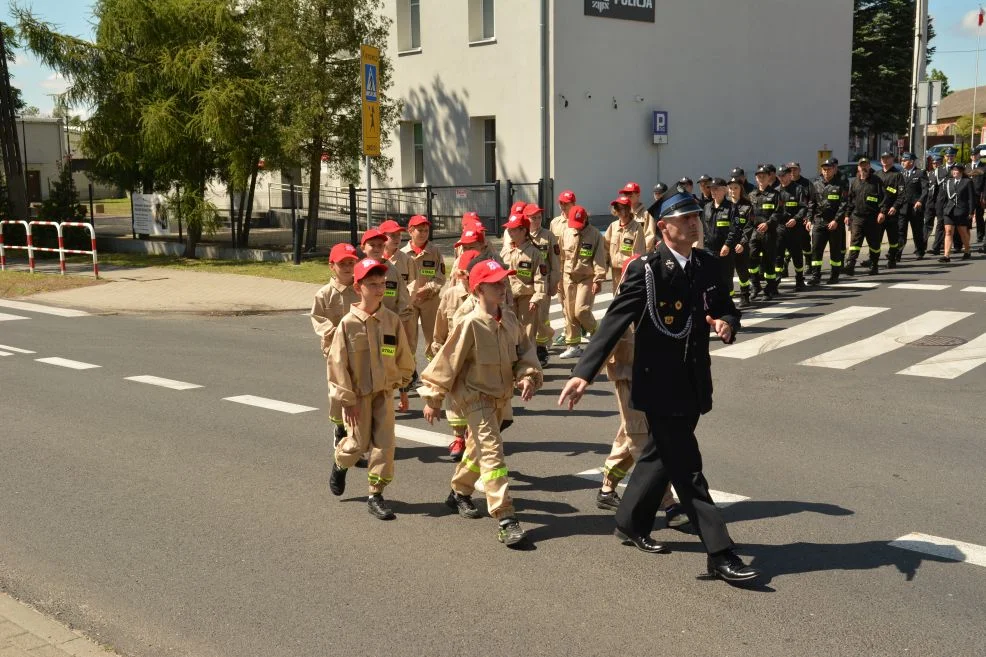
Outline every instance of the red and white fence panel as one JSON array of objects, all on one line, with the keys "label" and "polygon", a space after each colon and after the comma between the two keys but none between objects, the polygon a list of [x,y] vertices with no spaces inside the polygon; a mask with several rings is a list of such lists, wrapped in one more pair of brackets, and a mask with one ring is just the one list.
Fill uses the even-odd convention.
[{"label": "red and white fence panel", "polygon": [[[6,270],[6,258],[5,249],[25,250],[28,252],[29,268],[32,274],[35,270],[35,251],[58,253],[60,273],[65,276],[66,270],[66,254],[92,255],[94,277],[99,278],[95,228],[90,224],[82,222],[65,222],[5,220],[0,222],[0,270]],[[90,238],[91,250],[65,249],[64,244],[64,235],[63,231],[65,227],[84,228],[89,234]],[[34,246],[32,226],[54,226],[57,236],[57,248]],[[24,225],[26,234],[26,246],[4,244],[2,224]]]}]

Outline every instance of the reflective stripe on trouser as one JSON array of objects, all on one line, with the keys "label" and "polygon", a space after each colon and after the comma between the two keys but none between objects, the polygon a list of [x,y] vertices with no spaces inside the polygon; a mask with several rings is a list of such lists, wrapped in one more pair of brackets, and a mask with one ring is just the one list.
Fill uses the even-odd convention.
[{"label": "reflective stripe on trouser", "polygon": [[408,339],[408,343],[412,349],[412,353],[416,354],[419,336],[418,329],[419,321],[421,328],[421,334],[424,339],[424,343],[428,349],[432,343],[434,330],[438,308],[440,301],[440,295],[436,295],[425,301],[413,304],[411,319],[403,323]]},{"label": "reflective stripe on trouser", "polygon": [[778,273],[785,271],[785,265],[784,250],[788,251],[795,266],[795,271],[799,273],[803,272],[804,266],[804,255],[802,251],[805,230],[802,225],[797,225],[793,228],[788,228],[785,224],[777,228],[777,254],[774,271]]},{"label": "reflective stripe on trouser", "polygon": [[555,330],[551,327],[550,318],[550,311],[551,299],[550,297],[540,304],[538,320],[539,324],[536,343],[540,346],[546,346],[550,344],[554,336]]},{"label": "reflective stripe on trouser", "polygon": [[827,224],[814,225],[811,232],[812,242],[812,267],[816,272],[820,272],[822,267],[825,249],[828,245],[830,265],[833,271],[842,266],[845,246],[845,231],[842,221],[837,221],[837,228],[833,231],[828,230]]},{"label": "reflective stripe on trouser", "polygon": [[342,468],[352,467],[369,449],[368,468],[367,470],[370,494],[381,492],[385,486],[393,480],[394,472],[395,438],[395,417],[392,391],[384,391],[358,398],[357,404],[359,411],[359,422],[354,426],[349,427],[349,435],[335,447],[335,462]]},{"label": "reflective stripe on trouser", "polygon": [[613,381],[619,409],[620,425],[612,445],[611,451],[603,466],[605,486],[613,488],[625,477],[639,456],[648,437],[648,428],[645,414],[629,407],[630,393],[630,382],[626,380]]},{"label": "reflective stripe on trouser", "polygon": [[777,233],[768,229],[765,234],[755,233],[751,241],[750,265],[749,270],[751,275],[768,280],[776,280],[776,275],[773,269],[776,257]]},{"label": "reflective stripe on trouser", "polygon": [[514,515],[514,507],[509,494],[508,479],[508,471],[504,460],[502,439],[499,432],[499,427],[503,417],[502,409],[496,407],[491,399],[477,404],[465,413],[468,422],[469,432],[466,438],[464,458],[456,467],[451,483],[452,490],[459,494],[471,496],[475,489],[476,483],[482,476],[489,514],[497,519]]},{"label": "reflective stripe on trouser", "polygon": [[741,253],[735,253],[735,246],[734,249],[734,258],[735,272],[740,281],[739,288],[743,291],[747,291],[750,286],[749,253],[749,248],[747,245]]},{"label": "reflective stripe on trouser", "polygon": [[[898,215],[887,216],[883,224],[877,224],[879,232],[877,243],[877,249],[875,253],[878,258],[884,235],[886,234],[888,241],[888,257],[895,257],[897,251],[900,247],[899,236],[899,226]],[[873,252],[873,245],[871,242],[869,251]]]},{"label": "reflective stripe on trouser", "polygon": [[591,279],[581,282],[572,282],[566,274],[565,281],[565,304],[567,308],[566,343],[570,345],[580,344],[583,332],[595,332],[597,323],[592,313],[594,298]]},{"label": "reflective stripe on trouser", "polygon": [[463,435],[467,426],[467,421],[453,410],[449,408],[450,402],[446,399],[446,418],[450,426],[453,430],[454,435],[459,436]]},{"label": "reflective stripe on trouser", "polygon": [[538,330],[538,319],[540,315],[540,303],[532,312],[530,307],[532,296],[527,296],[519,297],[515,296],[513,302],[513,310],[519,321],[522,330],[534,344]]},{"label": "reflective stripe on trouser", "polygon": [[850,245],[848,251],[848,264],[855,265],[862,247],[864,240],[869,241],[869,237],[873,232],[873,226],[876,226],[876,219],[865,219],[854,216],[850,218]]}]

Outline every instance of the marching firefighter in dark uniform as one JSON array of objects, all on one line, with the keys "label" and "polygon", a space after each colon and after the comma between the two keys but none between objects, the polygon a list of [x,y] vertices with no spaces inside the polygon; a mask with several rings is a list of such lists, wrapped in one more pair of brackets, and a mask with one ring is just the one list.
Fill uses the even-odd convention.
[{"label": "marching firefighter in dark uniform", "polygon": [[[933,242],[937,213],[937,200],[942,185],[948,177],[948,172],[942,163],[942,156],[936,154],[931,156],[931,169],[926,173],[927,183],[927,192],[924,207],[924,241],[927,253],[934,253]],[[925,254],[920,254],[917,259],[923,259]]]},{"label": "marching firefighter in dark uniform", "polygon": [[734,177],[727,182],[729,197],[734,206],[733,217],[737,236],[733,251],[736,274],[739,279],[740,295],[739,308],[745,308],[751,306],[751,287],[749,267],[750,242],[754,231],[754,226],[752,221],[753,210],[745,190],[745,182],[742,178]]},{"label": "marching firefighter in dark uniform", "polygon": [[721,286],[732,296],[735,261],[734,249],[742,237],[742,233],[735,220],[735,206],[727,197],[726,181],[720,178],[713,178],[710,183],[710,192],[709,201],[704,207],[703,212],[705,249],[720,259]]},{"label": "marching firefighter in dark uniform", "polygon": [[770,185],[773,165],[761,165],[756,172],[757,189],[749,194],[750,203],[753,209],[753,230],[750,242],[751,250],[749,271],[753,280],[753,293],[751,298],[755,299],[763,295],[769,300],[778,293],[778,282],[775,270],[775,264],[777,249],[777,229],[784,216],[784,203],[787,195]]},{"label": "marching firefighter in dark uniform", "polygon": [[904,199],[899,218],[899,248],[896,254],[896,260],[900,261],[902,253],[907,241],[908,228],[910,228],[915,247],[914,253],[919,259],[923,258],[926,247],[926,242],[924,238],[924,208],[926,204],[928,195],[928,179],[923,170],[915,166],[916,157],[913,153],[905,152],[901,157]]},{"label": "marching firefighter in dark uniform", "polygon": [[676,193],[663,202],[658,223],[663,239],[653,251],[630,262],[614,300],[560,395],[559,404],[573,409],[631,324],[636,324],[630,406],[646,414],[649,434],[616,515],[616,536],[626,544],[648,553],[666,553],[667,548],[650,537],[666,486],[672,482],[682,506],[706,548],[708,574],[733,582],[754,579],[759,573],[743,563],[736,553],[721,513],[715,504],[702,471],[702,458],[694,431],[701,415],[712,409],[712,382],[709,349],[710,327],[724,343],[732,343],[741,317],[722,285],[718,260],[703,249],[691,248],[697,238],[701,209],[692,195]]},{"label": "marching firefighter in dark uniform", "polygon": [[850,248],[845,270],[847,276],[855,276],[855,266],[865,238],[868,245],[871,257],[869,274],[879,273],[879,260],[882,237],[882,225],[886,217],[884,210],[886,203],[882,180],[872,171],[868,158],[861,158],[857,165],[857,175],[850,183],[848,213],[843,220],[850,228]]},{"label": "marching firefighter in dark uniform", "polygon": [[796,290],[806,290],[804,271],[804,244],[807,238],[806,222],[809,202],[809,192],[807,188],[793,181],[793,167],[787,164],[780,172],[781,189],[784,195],[784,222],[778,226],[778,241],[775,274],[780,278],[787,276],[787,262],[784,255],[786,250],[794,262],[796,281]]},{"label": "marching firefighter in dark uniform", "polygon": [[698,179],[698,183],[700,190],[700,194],[697,196],[699,204],[703,209],[712,201],[711,186],[713,178],[707,174],[703,174]]},{"label": "marching firefighter in dark uniform", "polygon": [[[884,221],[880,224],[880,236],[877,245],[882,245],[884,232],[887,236],[888,242],[888,256],[887,265],[889,269],[895,268],[898,261],[897,254],[901,247],[899,240],[900,231],[899,226],[899,220],[905,200],[904,188],[905,180],[901,173],[895,165],[895,159],[892,153],[884,151],[880,157],[882,169],[875,174],[882,180],[884,191],[884,203],[881,208],[885,216]],[[879,252],[875,254],[877,262],[871,262],[871,270],[874,263],[878,266]]]},{"label": "marching firefighter in dark uniform", "polygon": [[[792,161],[785,165],[791,171],[793,183],[802,187],[805,194],[805,198],[810,200],[813,188],[811,182],[808,178],[801,175],[801,168],[800,163]],[[806,216],[806,228],[803,234],[804,241],[802,247],[802,251],[805,263],[810,262],[812,251],[812,247],[810,231],[810,222],[807,221],[807,214]]]},{"label": "marching firefighter in dark uniform", "polygon": [[809,218],[811,226],[812,253],[811,258],[811,275],[808,285],[820,285],[824,252],[827,244],[829,249],[830,273],[827,284],[838,283],[845,250],[845,230],[842,219],[849,214],[848,201],[849,182],[843,177],[838,175],[838,169],[834,159],[828,159],[821,164],[821,174],[814,182],[809,203]]},{"label": "marching firefighter in dark uniform", "polygon": [[969,176],[972,182],[974,195],[976,200],[975,215],[976,241],[984,244],[980,248],[980,252],[986,252],[986,223],[986,218],[984,218],[984,212],[986,212],[986,159],[980,158],[971,172]]},{"label": "marching firefighter in dark uniform", "polygon": [[747,196],[755,190],[756,186],[749,182],[746,176],[744,168],[739,167],[734,167],[730,173],[730,179],[737,179],[741,180],[744,192]]}]

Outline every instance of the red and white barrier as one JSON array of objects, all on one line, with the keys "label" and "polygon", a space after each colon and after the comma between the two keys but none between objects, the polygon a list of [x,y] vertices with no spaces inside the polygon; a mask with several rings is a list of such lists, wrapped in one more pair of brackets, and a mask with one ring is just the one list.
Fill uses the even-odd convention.
[{"label": "red and white barrier", "polygon": [[[91,255],[93,260],[93,272],[95,277],[99,279],[98,266],[98,260],[95,231],[93,225],[82,222],[69,222],[31,221],[5,220],[0,222],[0,227],[4,224],[17,224],[25,226],[27,246],[5,245],[1,229],[0,231],[0,270],[6,270],[6,262],[5,249],[27,250],[30,270],[33,274],[35,270],[35,251],[59,253],[59,268],[62,275],[66,275],[66,254],[72,254]],[[78,227],[85,228],[90,235],[91,245],[91,250],[65,249],[63,231],[64,227]],[[34,246],[32,226],[54,226],[56,230],[58,248]]]}]

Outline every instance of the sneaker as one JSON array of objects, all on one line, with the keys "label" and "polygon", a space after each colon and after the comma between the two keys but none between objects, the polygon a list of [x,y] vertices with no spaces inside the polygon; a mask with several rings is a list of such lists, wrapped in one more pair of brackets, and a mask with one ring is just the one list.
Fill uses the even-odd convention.
[{"label": "sneaker", "polygon": [[564,333],[562,333],[553,340],[553,346],[564,346],[566,343],[566,339]]},{"label": "sneaker", "polygon": [[481,517],[481,513],[475,506],[470,496],[459,494],[452,490],[447,498],[445,504],[451,509],[457,512],[461,517],[471,519],[476,519]]},{"label": "sneaker", "polygon": [[455,461],[460,461],[464,453],[465,443],[464,437],[460,436],[455,436],[453,441],[449,445],[449,456]]},{"label": "sneaker", "polygon": [[676,528],[688,524],[690,520],[679,505],[675,504],[665,509],[665,514],[667,526],[670,528]]},{"label": "sneaker", "polygon": [[516,518],[511,517],[500,520],[497,536],[498,541],[508,546],[514,545],[522,541],[526,538],[526,534],[520,525]]},{"label": "sneaker", "polygon": [[563,359],[569,359],[578,358],[582,356],[583,350],[581,346],[576,345],[570,347],[561,353],[559,357]]},{"label": "sneaker", "polygon": [[335,425],[334,434],[334,446],[338,446],[341,441],[348,436],[348,434],[345,425]]},{"label": "sneaker", "polygon": [[329,481],[329,488],[333,495],[340,496],[344,493],[346,485],[346,477],[347,469],[340,468],[336,463],[333,463]]},{"label": "sneaker", "polygon": [[604,510],[613,511],[617,510],[621,504],[621,499],[616,490],[606,492],[599,490],[596,497],[596,503],[597,507]]},{"label": "sneaker", "polygon": [[392,509],[386,505],[385,501],[380,493],[370,495],[367,502],[368,512],[375,517],[381,520],[390,520],[396,517]]}]

